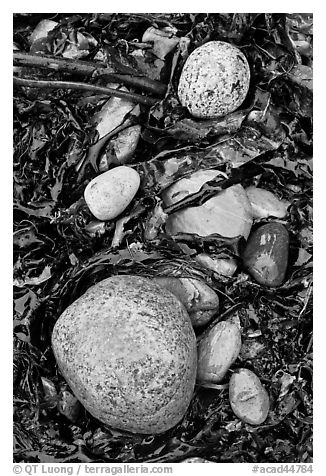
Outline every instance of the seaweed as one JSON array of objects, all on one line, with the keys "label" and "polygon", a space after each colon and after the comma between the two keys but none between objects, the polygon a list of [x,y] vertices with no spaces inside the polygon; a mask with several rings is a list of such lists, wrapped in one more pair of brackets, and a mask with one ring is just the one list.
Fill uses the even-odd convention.
[{"label": "seaweed", "polygon": [[[312,192],[312,50],[312,14],[190,14],[14,14],[14,41],[21,52],[29,52],[29,36],[40,19],[51,18],[59,25],[46,39],[47,54],[60,58],[77,31],[90,41],[84,61],[106,63],[118,74],[128,74],[136,68],[140,76],[154,67],[148,58],[146,65],[136,64],[132,53],[141,44],[142,35],[149,26],[174,28],[183,44],[168,55],[159,79],[167,92],[151,106],[141,105],[142,133],[132,166],[142,175],[142,185],[135,199],[119,219],[123,222],[95,223],[82,198],[84,187],[97,173],[96,158],[85,162],[88,150],[97,141],[91,118],[106,97],[96,92],[70,89],[37,89],[14,85],[14,156],[13,167],[14,191],[14,462],[178,462],[190,457],[200,457],[214,462],[307,463],[312,461],[312,291],[313,287]],[[196,388],[186,416],[176,427],[162,435],[132,435],[106,427],[81,408],[63,406],[63,398],[72,398],[67,385],[58,371],[51,347],[52,327],[62,311],[91,285],[113,274],[200,276],[219,294],[222,313],[217,320],[236,312],[241,323],[244,343],[237,365],[251,369],[259,376],[270,394],[271,412],[264,424],[254,427],[239,421],[230,408],[227,392],[227,380],[218,388]],[[241,175],[242,185],[259,185],[291,203],[285,220],[290,234],[290,259],[285,282],[276,291],[257,284],[241,269],[241,241],[215,236],[205,237],[182,235],[170,237],[160,228],[152,240],[145,234],[147,222],[160,205],[160,191],[176,180],[199,168],[213,168],[222,171],[227,181],[242,164],[258,168],[259,174]],[[237,45],[249,59],[252,78],[247,98],[240,110],[223,119],[204,123],[193,119],[179,104],[176,91],[179,76],[187,54],[210,39],[228,41]],[[194,259],[195,253],[204,251],[240,259],[240,271],[235,276],[218,279]],[[77,76],[68,71],[51,71],[20,65],[28,79],[75,80]],[[104,77],[92,75],[89,82],[101,86]],[[201,198],[191,196],[194,204]]]}]

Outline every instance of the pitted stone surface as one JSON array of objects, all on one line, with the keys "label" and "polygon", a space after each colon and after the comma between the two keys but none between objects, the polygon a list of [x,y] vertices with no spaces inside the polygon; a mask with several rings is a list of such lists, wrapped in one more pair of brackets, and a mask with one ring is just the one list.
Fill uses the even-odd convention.
[{"label": "pitted stone surface", "polygon": [[236,47],[228,43],[220,41],[211,41],[194,50],[188,58],[183,68],[180,78],[178,88],[178,94],[180,101],[183,106],[187,107],[191,115],[198,118],[214,118],[226,115],[234,111],[242,104],[249,90],[250,76],[250,69],[246,58],[242,52]]}]

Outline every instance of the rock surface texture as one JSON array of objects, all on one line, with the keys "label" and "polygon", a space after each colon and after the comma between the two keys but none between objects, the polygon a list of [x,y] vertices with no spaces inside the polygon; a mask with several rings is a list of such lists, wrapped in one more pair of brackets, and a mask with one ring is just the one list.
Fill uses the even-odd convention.
[{"label": "rock surface texture", "polygon": [[260,284],[272,287],[280,286],[284,280],[288,262],[289,242],[289,235],[285,226],[276,222],[271,222],[260,227],[251,234],[243,254],[243,263],[245,268],[254,279]]},{"label": "rock surface texture", "polygon": [[199,118],[214,118],[226,115],[234,111],[242,104],[249,90],[250,76],[250,69],[246,58],[242,52],[236,47],[228,43],[220,41],[211,41],[201,46],[193,51],[188,58],[183,68],[180,78],[178,88],[178,94],[181,104],[186,107],[193,116]]},{"label": "rock surface texture", "polygon": [[[202,236],[206,236],[216,233],[226,237],[234,237],[241,235],[247,238],[250,232],[252,221],[251,207],[247,196],[243,187],[239,184],[230,187],[220,193],[216,196],[206,201],[203,205],[196,207],[189,207],[173,214],[169,216],[166,222],[166,231],[172,235],[179,232],[184,233],[194,233]],[[213,170],[201,170],[176,182],[163,192],[162,197],[165,204],[170,205],[175,203],[192,193],[198,192],[203,184],[215,178],[220,172]]]},{"label": "rock surface texture", "polygon": [[161,433],[176,425],[183,417],[192,398],[195,382],[197,365],[196,339],[187,313],[183,305],[173,294],[146,278],[124,275],[107,278],[88,289],[85,294],[68,307],[59,318],[54,327],[52,338],[53,350],[60,370],[78,399],[93,416],[111,427],[142,434]]}]

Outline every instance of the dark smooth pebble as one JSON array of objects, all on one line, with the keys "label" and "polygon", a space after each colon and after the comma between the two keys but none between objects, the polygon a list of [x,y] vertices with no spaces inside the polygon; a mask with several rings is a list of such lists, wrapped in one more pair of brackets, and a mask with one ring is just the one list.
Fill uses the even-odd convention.
[{"label": "dark smooth pebble", "polygon": [[272,222],[262,226],[256,230],[250,235],[245,249],[243,255],[243,263],[245,268],[252,277],[260,284],[272,287],[280,286],[284,280],[288,264],[289,242],[289,235],[286,227],[279,223]]}]

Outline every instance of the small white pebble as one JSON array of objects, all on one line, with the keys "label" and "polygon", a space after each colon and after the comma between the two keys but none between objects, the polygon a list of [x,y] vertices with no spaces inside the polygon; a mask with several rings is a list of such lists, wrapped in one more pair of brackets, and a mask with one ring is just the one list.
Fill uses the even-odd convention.
[{"label": "small white pebble", "polygon": [[138,190],[140,183],[140,177],[137,171],[127,166],[119,166],[104,173],[94,178],[86,187],[84,194],[85,201],[93,215],[99,220],[104,221],[114,219],[124,211],[133,199]]}]

